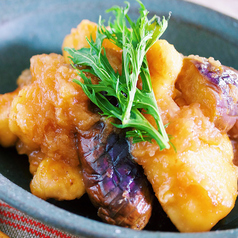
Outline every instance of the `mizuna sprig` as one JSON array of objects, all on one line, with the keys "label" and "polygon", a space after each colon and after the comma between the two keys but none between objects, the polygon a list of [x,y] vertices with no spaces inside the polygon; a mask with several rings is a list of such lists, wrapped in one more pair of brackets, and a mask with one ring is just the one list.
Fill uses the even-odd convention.
[{"label": "mizuna sprig", "polygon": [[[134,142],[147,141],[151,142],[154,139],[161,149],[169,148],[169,139],[161,119],[155,97],[153,92],[146,54],[150,47],[154,44],[167,28],[168,22],[164,17],[161,21],[157,15],[148,20],[148,12],[140,1],[138,1],[140,5],[140,16],[134,23],[128,15],[129,7],[129,3],[123,8],[116,6],[108,10],[108,12],[113,12],[115,19],[113,22],[109,21],[108,28],[105,27],[104,22],[99,18],[96,40],[88,39],[90,48],[84,48],[77,50],[70,48],[64,48],[70,54],[70,58],[73,66],[78,65],[86,66],[86,69],[80,70],[76,67],[84,83],[78,80],[75,80],[82,88],[91,101],[99,107],[105,116],[112,117],[119,119],[122,123],[114,125],[120,128],[131,128],[127,133],[127,137],[132,137]],[[106,52],[102,45],[104,39],[108,39],[113,43],[122,49],[122,75],[114,71],[107,58]],[[155,120],[157,128],[151,125],[147,119],[143,115],[141,112],[152,115]],[[88,72],[100,78],[98,84],[93,84],[90,78],[86,76],[85,72]],[[115,97],[118,103],[114,106],[108,99],[108,97]],[[140,75],[142,82],[142,89],[137,89],[137,82]]]}]

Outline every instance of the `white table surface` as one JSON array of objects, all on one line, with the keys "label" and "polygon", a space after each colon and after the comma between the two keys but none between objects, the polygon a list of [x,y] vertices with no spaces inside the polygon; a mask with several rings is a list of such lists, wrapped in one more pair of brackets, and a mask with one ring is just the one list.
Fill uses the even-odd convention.
[{"label": "white table surface", "polygon": [[217,11],[221,12],[234,18],[238,19],[238,0],[185,0],[187,1],[202,5],[213,9]]}]

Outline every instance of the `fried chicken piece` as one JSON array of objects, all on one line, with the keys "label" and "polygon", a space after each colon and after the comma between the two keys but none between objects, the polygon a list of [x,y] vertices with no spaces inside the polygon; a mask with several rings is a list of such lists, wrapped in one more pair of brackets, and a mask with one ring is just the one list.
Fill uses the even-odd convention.
[{"label": "fried chicken piece", "polygon": [[176,149],[176,152],[172,147],[168,150],[159,151],[158,145],[146,143],[134,144],[133,154],[139,164],[143,166],[145,174],[152,185],[154,191],[163,208],[174,224],[181,232],[194,232],[209,231],[217,222],[228,214],[234,206],[237,195],[237,176],[235,167],[232,162],[233,158],[233,152],[231,143],[227,135],[220,132],[201,111],[198,104],[183,108],[170,123],[167,129],[167,133],[173,136],[172,142]]},{"label": "fried chicken piece", "polygon": [[[165,124],[169,123],[170,120],[179,109],[178,105],[174,102],[173,97],[176,91],[175,86],[175,82],[180,71],[182,67],[183,61],[183,56],[176,50],[172,44],[170,44],[165,40],[158,40],[149,50],[147,53],[147,57],[151,78],[152,87],[155,94],[155,96],[164,125]],[[144,116],[155,126],[152,118],[149,114]]]},{"label": "fried chicken piece", "polygon": [[20,89],[25,85],[27,85],[31,83],[31,76],[30,71],[27,69],[22,72],[22,73],[17,80],[17,82],[18,88],[12,92],[0,95],[0,145],[4,147],[7,147],[14,146],[17,140],[17,136],[10,130],[9,125],[9,116],[13,99],[17,96]]},{"label": "fried chicken piece", "polygon": [[[132,153],[138,163],[143,166],[146,175],[151,184],[156,195],[164,210],[180,232],[198,232],[210,230],[218,221],[226,216],[233,209],[237,195],[237,179],[236,166],[233,165],[233,153],[232,146],[227,134],[221,133],[210,118],[205,115],[201,104],[188,102],[184,103],[177,103],[178,95],[182,98],[189,98],[193,99],[200,96],[195,95],[196,91],[191,90],[193,81],[196,81],[197,74],[193,75],[194,79],[190,79],[191,74],[187,75],[182,71],[187,67],[182,57],[172,46],[165,42],[158,41],[151,49],[148,53],[148,60],[153,88],[158,105],[161,111],[164,123],[168,123],[167,132],[171,137],[171,142],[176,149],[172,148],[161,151],[156,143],[151,144],[147,142],[134,144]],[[179,88],[180,92],[175,88],[176,79],[183,83]],[[185,83],[191,80],[190,87]],[[186,96],[182,93],[186,92]]]},{"label": "fried chicken piece", "polygon": [[[17,145],[18,153],[29,155],[30,169],[31,173],[35,176],[33,179],[32,192],[43,198],[50,197],[50,195],[43,195],[49,193],[48,184],[52,183],[50,181],[52,171],[50,167],[45,165],[46,159],[50,158],[56,163],[63,163],[71,168],[67,171],[72,174],[68,177],[74,177],[77,184],[83,184],[81,176],[75,176],[74,170],[79,170],[79,162],[77,150],[77,134],[82,130],[86,130],[99,120],[99,116],[90,111],[90,101],[78,85],[71,80],[75,78],[80,79],[75,70],[70,65],[66,64],[63,56],[55,54],[45,55],[47,54],[32,56],[30,69],[32,77],[32,83],[23,87],[13,101],[11,108],[9,122],[10,129],[19,139]],[[63,177],[58,179],[58,183],[54,183],[55,189],[60,191],[62,186],[71,186],[70,183],[65,183]],[[68,198],[73,199],[80,196],[81,193],[69,187],[67,191],[69,191]],[[57,193],[57,197],[52,191],[53,197],[60,200],[66,197],[63,193]],[[65,174],[64,170],[56,173],[59,177]],[[38,166],[44,167],[44,173],[38,170]],[[59,169],[64,167],[57,165]],[[39,184],[40,188],[36,188]]]},{"label": "fried chicken piece", "polygon": [[36,172],[30,185],[31,191],[33,194],[43,199],[54,198],[60,200],[71,200],[75,199],[75,197],[79,198],[85,193],[85,189],[84,184],[82,179],[82,175],[80,166],[73,167],[67,164],[60,160],[54,160],[50,158],[45,158],[39,165]]},{"label": "fried chicken piece", "polygon": [[19,90],[15,90],[15,91],[1,95],[0,96],[0,145],[2,145],[4,147],[14,146],[17,140],[17,136],[13,133],[12,132],[9,127],[9,117],[12,100],[17,96]]},{"label": "fried chicken piece", "polygon": [[[97,24],[88,20],[82,20],[80,24],[76,28],[72,28],[72,29],[70,34],[65,36],[62,46],[62,50],[64,58],[67,63],[70,63],[69,58],[68,59],[69,54],[65,51],[64,50],[65,47],[71,47],[69,48],[79,49],[85,47],[89,47],[87,40],[88,38],[90,41],[91,37],[94,41],[96,38]],[[106,48],[107,49],[111,49],[118,52],[121,52],[121,49],[109,41],[110,40],[105,39],[102,46]],[[118,65],[113,65],[117,67],[121,64],[116,64]],[[109,59],[110,61],[110,57],[108,57]]]}]

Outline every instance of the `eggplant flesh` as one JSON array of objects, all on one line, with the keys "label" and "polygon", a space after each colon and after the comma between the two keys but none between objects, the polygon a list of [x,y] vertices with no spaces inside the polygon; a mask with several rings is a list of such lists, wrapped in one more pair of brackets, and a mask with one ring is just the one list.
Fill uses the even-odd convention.
[{"label": "eggplant flesh", "polygon": [[199,103],[204,115],[209,117],[210,121],[214,123],[217,128],[224,133],[227,133],[234,125],[238,117],[238,71],[232,68],[228,68],[212,58],[207,59],[199,56],[189,56],[184,58],[183,63],[183,67],[176,82],[177,89],[182,93],[182,97],[187,105],[194,103]]},{"label": "eggplant flesh", "polygon": [[151,187],[145,176],[141,167],[133,161],[133,159],[130,153],[130,144],[123,134],[116,132],[112,129],[107,129],[110,127],[105,122],[101,121],[94,125],[91,129],[83,134],[79,138],[79,156],[81,161],[83,173],[83,177],[87,193],[91,201],[98,210],[98,216],[105,222],[116,225],[130,228],[140,230],[144,228],[148,222],[150,218],[152,210],[152,201],[154,196],[151,190]]}]

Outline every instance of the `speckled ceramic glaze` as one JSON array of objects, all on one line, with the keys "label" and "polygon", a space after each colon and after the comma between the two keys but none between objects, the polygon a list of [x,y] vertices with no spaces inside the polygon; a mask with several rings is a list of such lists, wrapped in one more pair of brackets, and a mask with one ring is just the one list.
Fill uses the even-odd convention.
[{"label": "speckled ceramic glaze", "polygon": [[[88,19],[97,23],[99,14],[108,20],[109,16],[105,14],[105,10],[115,4],[123,5],[122,0],[90,0],[86,1],[80,0],[21,0],[1,0],[0,5],[0,94],[16,89],[16,79],[22,70],[29,67],[29,60],[31,56],[40,53],[61,52],[61,46],[64,36],[70,33],[71,28],[76,27],[82,19]],[[155,231],[152,225],[144,231],[135,231],[102,223],[96,216],[96,211],[92,206],[85,194],[79,201],[59,202],[51,200],[46,202],[30,194],[29,187],[31,176],[28,170],[28,162],[26,156],[19,156],[13,148],[7,149],[0,147],[0,198],[11,205],[35,218],[48,224],[82,237],[113,237],[130,238],[134,237],[143,238],[173,238],[186,237],[211,238],[238,237],[238,217],[238,207],[234,208],[232,212],[216,226],[212,232],[205,233],[183,234],[176,232]],[[205,8],[179,0],[143,0],[145,5],[151,14],[168,16],[171,10],[172,16],[169,22],[169,27],[163,37],[173,44],[178,51],[186,55],[191,54],[198,54],[205,57],[211,56],[219,60],[224,64],[238,69],[238,21]],[[135,1],[131,1],[131,17],[136,19],[138,5]]]}]

